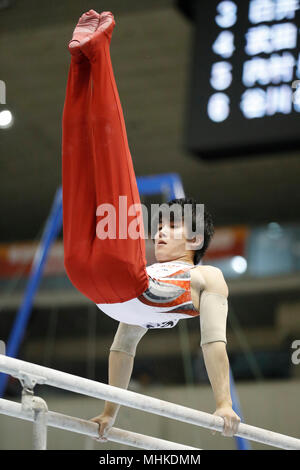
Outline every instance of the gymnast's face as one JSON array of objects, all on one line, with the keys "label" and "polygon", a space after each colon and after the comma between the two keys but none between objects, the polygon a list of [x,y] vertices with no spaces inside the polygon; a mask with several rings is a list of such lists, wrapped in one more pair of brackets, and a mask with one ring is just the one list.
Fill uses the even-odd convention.
[{"label": "gymnast's face", "polygon": [[193,263],[194,251],[192,250],[188,250],[186,246],[188,241],[186,230],[183,220],[172,221],[163,219],[159,222],[157,231],[154,238],[155,248],[155,256],[158,262],[165,262],[175,260],[187,260]]}]

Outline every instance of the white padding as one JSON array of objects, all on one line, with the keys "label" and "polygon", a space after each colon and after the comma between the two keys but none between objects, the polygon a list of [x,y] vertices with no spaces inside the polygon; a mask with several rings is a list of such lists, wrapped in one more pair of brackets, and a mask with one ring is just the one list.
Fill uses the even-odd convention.
[{"label": "white padding", "polygon": [[200,314],[201,346],[205,344],[217,341],[222,341],[227,343],[226,336],[226,325],[228,309],[228,304],[227,297],[223,296],[223,295],[205,291],[201,292],[200,301]]},{"label": "white padding", "polygon": [[120,351],[128,354],[134,357],[136,353],[136,349],[137,345],[142,337],[144,336],[148,329],[137,325],[132,325],[120,322],[111,347],[109,351]]}]

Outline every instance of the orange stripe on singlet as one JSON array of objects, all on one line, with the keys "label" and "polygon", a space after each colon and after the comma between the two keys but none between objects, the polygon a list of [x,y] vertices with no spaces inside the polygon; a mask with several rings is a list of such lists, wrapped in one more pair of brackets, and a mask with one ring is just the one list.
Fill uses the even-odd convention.
[{"label": "orange stripe on singlet", "polygon": [[[175,299],[167,303],[154,302],[154,301],[147,299],[142,295],[138,297],[141,302],[149,306],[156,307],[176,307],[163,313],[179,313],[188,315],[193,316],[198,316],[199,312],[194,307],[192,302],[190,289],[191,281],[190,279],[174,279],[156,278],[152,277],[152,279],[158,281],[162,284],[167,284],[176,285],[180,287],[186,291],[181,294]],[[165,277],[171,278],[179,275],[185,272],[190,270],[192,268],[184,268],[186,269],[181,269],[170,275]],[[192,308],[188,309],[184,308],[185,304],[186,305],[190,303]]]}]

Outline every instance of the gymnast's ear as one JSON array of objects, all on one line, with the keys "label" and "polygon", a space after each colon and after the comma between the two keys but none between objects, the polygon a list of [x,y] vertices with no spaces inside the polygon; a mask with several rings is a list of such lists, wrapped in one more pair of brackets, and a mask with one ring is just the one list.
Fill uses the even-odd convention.
[{"label": "gymnast's ear", "polygon": [[190,250],[194,250],[196,251],[201,249],[203,245],[204,238],[203,235],[199,234],[197,234],[191,239],[187,239],[187,248]]}]

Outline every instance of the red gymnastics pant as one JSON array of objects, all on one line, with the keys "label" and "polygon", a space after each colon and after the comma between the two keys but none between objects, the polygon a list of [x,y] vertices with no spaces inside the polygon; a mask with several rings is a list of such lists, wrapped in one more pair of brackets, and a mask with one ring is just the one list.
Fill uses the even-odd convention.
[{"label": "red gymnastics pant", "polygon": [[[95,303],[115,303],[127,301],[141,295],[148,287],[148,276],[146,270],[145,242],[142,236],[136,239],[128,237],[124,239],[118,237],[119,219],[119,196],[127,196],[127,209],[133,204],[140,204],[140,200],[128,142],[123,114],[110,58],[110,38],[104,34],[84,45],[84,57],[71,56],[63,114],[62,131],[62,164],[63,212],[64,262],[66,271],[71,282],[78,290]],[[96,213],[97,207],[104,203],[112,204],[116,212],[116,238],[100,239],[96,233],[96,226],[100,219]],[[140,234],[144,234],[144,227],[140,220]]]}]

